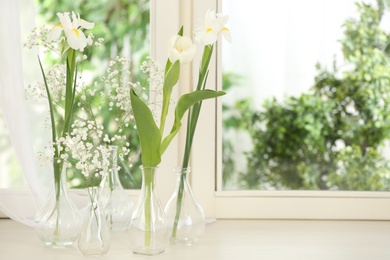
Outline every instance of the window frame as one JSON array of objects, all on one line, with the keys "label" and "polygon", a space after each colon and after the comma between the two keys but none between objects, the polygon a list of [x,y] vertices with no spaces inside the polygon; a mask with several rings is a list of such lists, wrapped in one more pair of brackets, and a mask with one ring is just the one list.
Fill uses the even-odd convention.
[{"label": "window frame", "polygon": [[[193,172],[191,181],[194,192],[205,210],[207,217],[226,219],[329,219],[334,220],[338,219],[345,220],[390,220],[390,192],[340,191],[222,191],[222,98],[204,103],[198,124],[192,155],[192,164]],[[208,87],[221,91],[222,81],[221,51],[220,40],[211,63],[208,83]],[[196,23],[198,17],[203,17],[208,9],[221,11],[222,0],[198,0],[193,2],[192,16]],[[233,38],[234,45],[234,32],[232,32]]]},{"label": "window frame", "polygon": [[[222,97],[215,100],[209,100],[203,103],[192,151],[191,162],[192,172],[190,180],[195,196],[203,207],[207,218],[230,219],[333,219],[356,220],[390,220],[390,192],[332,191],[222,191],[222,123],[220,119],[222,114]],[[204,0],[190,1],[169,0],[161,1],[151,0],[150,26],[151,30],[151,56],[161,64],[165,65],[168,39],[177,32],[182,24],[188,29],[187,35],[191,36],[191,30],[204,15],[208,9],[219,11],[223,0]],[[172,171],[173,166],[180,165],[185,141],[185,131],[180,131],[179,135],[173,141],[163,157],[157,178],[158,190],[163,206],[167,202],[174,189],[175,183],[175,177]],[[183,66],[179,82],[179,86],[175,88],[173,96],[177,97],[191,90],[192,82],[198,74],[198,64],[201,57],[201,47],[198,51],[192,66]],[[210,64],[210,71],[207,88],[220,90],[222,85],[221,52],[221,47],[219,43]],[[14,192],[18,196],[22,191],[9,189],[0,189],[0,194],[7,195]],[[128,193],[133,201],[137,201],[139,190],[129,190]],[[173,122],[173,118],[168,118],[168,124]],[[29,191],[25,190],[24,194],[30,196]],[[0,217],[4,217],[0,211]]]}]

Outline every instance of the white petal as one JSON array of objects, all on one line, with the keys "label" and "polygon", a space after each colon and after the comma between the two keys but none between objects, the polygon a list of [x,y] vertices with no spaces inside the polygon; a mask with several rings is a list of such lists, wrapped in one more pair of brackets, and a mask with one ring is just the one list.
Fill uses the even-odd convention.
[{"label": "white petal", "polygon": [[205,24],[214,23],[217,19],[215,10],[208,10],[206,14],[205,20]]},{"label": "white petal", "polygon": [[193,45],[192,41],[189,37],[183,36],[178,39],[176,44],[180,49],[185,50],[191,48]]},{"label": "white petal", "polygon": [[229,19],[229,17],[230,16],[226,15],[222,17],[221,22],[221,26],[224,27],[227,23]]},{"label": "white petal", "polygon": [[87,44],[87,40],[84,34],[81,30],[71,29],[73,30],[69,30],[66,34],[67,38],[67,41],[70,47],[76,50],[78,50],[83,51]]},{"label": "white petal", "polygon": [[78,29],[79,25],[78,23],[80,15],[78,14],[76,15],[72,10],[72,28]]},{"label": "white petal", "polygon": [[196,34],[196,37],[199,42],[205,45],[207,45],[212,44],[216,42],[218,38],[218,34],[214,33],[216,32],[211,31],[207,33],[205,31],[201,31]]},{"label": "white petal", "polygon": [[79,22],[79,26],[85,29],[92,29],[94,27],[94,23],[85,21],[86,20],[80,19]]},{"label": "white petal", "polygon": [[93,43],[93,36],[94,35],[90,34],[89,35],[87,38],[87,43],[88,45],[92,45]]},{"label": "white petal", "polygon": [[168,58],[171,62],[172,63],[176,62],[176,61],[181,59],[181,55],[175,48],[171,48],[168,54]]},{"label": "white petal", "polygon": [[72,28],[72,24],[70,19],[69,12],[64,12],[66,13],[57,13],[58,18],[59,17],[61,24],[62,25],[64,30],[66,31]]},{"label": "white petal", "polygon": [[170,48],[175,48],[176,44],[177,46],[177,41],[179,40],[181,36],[177,35],[173,35],[175,36],[171,37],[170,42]]},{"label": "white petal", "polygon": [[47,37],[48,40],[51,41],[58,39],[60,37],[61,33],[63,30],[63,28],[61,24],[60,24],[53,26],[53,27],[49,32],[49,33]]},{"label": "white petal", "polygon": [[225,29],[224,27],[221,31],[221,33],[226,40],[230,43],[232,43],[232,41],[230,31],[229,29],[225,27]]},{"label": "white petal", "polygon": [[192,46],[192,47],[182,52],[181,55],[182,56],[180,60],[180,63],[183,64],[190,63],[192,60],[195,54],[196,50],[195,46]]}]

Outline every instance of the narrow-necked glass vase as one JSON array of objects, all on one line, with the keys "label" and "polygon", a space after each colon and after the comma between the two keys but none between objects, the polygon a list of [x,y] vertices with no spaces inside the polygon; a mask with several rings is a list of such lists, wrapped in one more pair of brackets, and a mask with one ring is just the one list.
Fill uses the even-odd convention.
[{"label": "narrow-necked glass vase", "polygon": [[188,176],[190,172],[190,168],[174,168],[174,172],[177,177],[177,181],[175,190],[165,207],[165,212],[168,220],[170,235],[170,242],[173,244],[182,244],[191,245],[200,239],[204,232],[205,226],[205,217],[203,209],[194,196],[190,185],[188,181]]},{"label": "narrow-necked glass vase", "polygon": [[[82,224],[82,218],[79,210],[70,198],[66,184],[66,162],[64,162],[62,168],[60,176],[57,176],[54,181],[46,200],[43,205],[37,213],[35,217],[35,231],[42,242],[49,247],[58,248],[71,246],[77,239],[80,233]],[[61,167],[59,163],[57,166]]]},{"label": "narrow-necked glass vase", "polygon": [[169,243],[168,229],[167,220],[157,192],[155,179],[157,167],[141,167],[142,171],[142,185],[138,202],[133,214],[131,223],[129,228],[130,248],[134,254],[147,255],[157,255],[163,253],[167,247]]},{"label": "narrow-necked glass vase", "polygon": [[117,154],[118,146],[110,146],[109,148],[110,152],[108,172],[102,183],[102,195],[101,197],[107,221],[109,225],[111,233],[120,233],[127,230],[129,226],[132,214],[134,208],[134,204],[124,190],[119,178],[118,171]]},{"label": "narrow-necked glass vase", "polygon": [[104,209],[99,198],[99,187],[89,187],[87,188],[90,201],[88,205],[88,211],[86,216],[84,222],[80,236],[78,240],[78,247],[80,251],[84,256],[89,257],[100,257],[105,255],[108,251],[110,247],[110,230],[104,214]]}]

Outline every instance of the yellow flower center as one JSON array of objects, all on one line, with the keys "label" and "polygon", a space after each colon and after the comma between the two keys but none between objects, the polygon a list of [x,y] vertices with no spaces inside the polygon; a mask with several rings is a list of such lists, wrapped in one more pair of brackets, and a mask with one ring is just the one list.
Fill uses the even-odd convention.
[{"label": "yellow flower center", "polygon": [[180,54],[183,50],[183,48],[179,46],[176,45],[175,48]]},{"label": "yellow flower center", "polygon": [[79,33],[77,29],[72,29],[72,30],[77,37],[79,37]]},{"label": "yellow flower center", "polygon": [[212,28],[208,27],[206,30],[206,33],[208,33],[212,32]]}]

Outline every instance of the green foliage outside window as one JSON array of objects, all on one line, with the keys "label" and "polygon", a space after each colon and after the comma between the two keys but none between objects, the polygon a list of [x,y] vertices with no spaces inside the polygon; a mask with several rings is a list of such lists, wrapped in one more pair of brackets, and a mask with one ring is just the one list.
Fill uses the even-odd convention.
[{"label": "green foliage outside window", "polygon": [[[312,190],[388,190],[390,186],[390,162],[383,152],[390,135],[390,61],[386,48],[390,42],[390,35],[381,29],[380,24],[383,13],[383,3],[379,1],[379,7],[356,3],[360,15],[358,19],[348,19],[344,24],[344,36],[341,42],[345,63],[341,66],[335,63],[331,72],[317,64],[318,74],[315,79],[315,85],[308,92],[297,97],[290,97],[283,101],[269,100],[265,102],[261,111],[253,111],[250,100],[238,101],[236,108],[240,108],[240,115],[235,116],[242,121],[234,127],[248,131],[253,143],[253,150],[247,154],[248,168],[246,172],[240,172],[239,187],[247,189],[266,189],[270,187],[279,189]],[[232,117],[227,118],[232,122]]]}]

